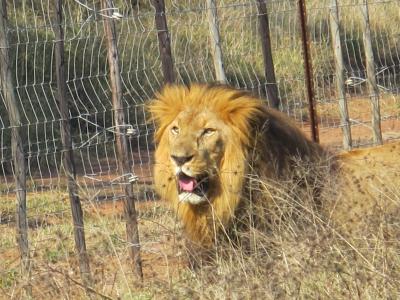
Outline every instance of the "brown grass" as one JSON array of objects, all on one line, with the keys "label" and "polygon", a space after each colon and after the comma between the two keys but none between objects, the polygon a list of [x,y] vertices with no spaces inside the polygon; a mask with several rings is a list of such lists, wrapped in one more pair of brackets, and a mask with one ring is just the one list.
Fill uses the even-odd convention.
[{"label": "brown grass", "polygon": [[[125,241],[121,202],[101,204],[91,202],[89,195],[84,200],[85,222],[88,248],[94,281],[89,293],[92,297],[118,299],[187,299],[270,299],[281,298],[396,299],[400,291],[400,225],[399,162],[400,144],[388,144],[381,148],[359,150],[341,156],[343,174],[333,176],[330,169],[319,170],[327,175],[318,179],[315,186],[324,186],[320,206],[314,203],[315,185],[298,186],[298,179],[285,182],[264,182],[253,178],[253,188],[258,188],[263,197],[271,200],[249,207],[243,219],[249,221],[247,227],[238,227],[234,233],[238,239],[226,239],[218,243],[211,253],[212,261],[204,264],[196,271],[189,269],[184,239],[175,216],[159,202],[139,204],[143,264],[145,280],[141,285],[133,276]],[[65,206],[65,213],[62,217],[41,215],[47,222],[31,228],[30,232],[32,267],[30,280],[20,274],[19,260],[14,240],[14,229],[11,225],[1,224],[0,271],[0,299],[28,299],[23,288],[28,283],[32,286],[33,299],[83,299],[88,297],[79,277],[78,264],[74,253],[72,229],[68,209],[68,201],[61,202],[59,206]],[[54,197],[64,197],[57,193],[45,195],[38,194],[37,203],[54,202]],[[314,174],[298,165],[297,174]],[[2,212],[6,202],[2,200]]]}]

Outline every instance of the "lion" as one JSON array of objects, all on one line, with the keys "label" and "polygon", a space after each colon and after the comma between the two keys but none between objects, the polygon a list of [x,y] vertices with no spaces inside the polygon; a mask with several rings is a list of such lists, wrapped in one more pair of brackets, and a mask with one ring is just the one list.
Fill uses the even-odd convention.
[{"label": "lion", "polygon": [[266,103],[246,92],[223,86],[216,86],[201,84],[194,84],[190,86],[168,85],[150,102],[149,107],[156,129],[154,137],[156,146],[154,172],[155,189],[162,198],[169,202],[181,220],[186,234],[190,240],[205,247],[211,247],[221,232],[231,225],[242,203],[250,199],[248,184],[249,177],[256,176],[263,179],[282,180],[296,167],[295,162],[301,161],[307,164],[324,155],[325,151],[316,143],[309,140],[286,115],[267,107]]},{"label": "lion", "polygon": [[334,191],[328,190],[331,201],[325,204],[327,212],[328,210],[332,220],[344,233],[355,235],[361,233],[375,234],[377,228],[384,228],[385,234],[389,235],[390,231],[394,231],[390,226],[392,220],[395,225],[400,211],[400,194],[399,190],[400,182],[400,141],[394,141],[382,145],[338,153],[336,159],[338,166],[338,171],[334,175],[339,178],[335,181]]}]

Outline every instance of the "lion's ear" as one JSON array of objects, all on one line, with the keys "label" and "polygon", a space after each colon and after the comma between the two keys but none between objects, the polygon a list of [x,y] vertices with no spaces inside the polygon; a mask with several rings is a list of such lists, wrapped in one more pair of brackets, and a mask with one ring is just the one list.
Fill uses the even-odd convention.
[{"label": "lion's ear", "polygon": [[168,125],[172,122],[174,118],[172,116],[171,112],[166,103],[158,99],[152,99],[147,106],[147,109],[150,114],[148,120],[149,123],[155,123],[156,130],[154,137],[156,142],[158,143],[163,135]]},{"label": "lion's ear", "polygon": [[243,137],[245,144],[248,138],[248,133],[251,132],[251,124],[257,122],[259,116],[263,114],[265,108],[264,104],[260,100],[245,96],[231,100],[229,104],[225,106],[224,110],[222,114],[224,121],[228,124],[238,133]]},{"label": "lion's ear", "polygon": [[166,85],[161,92],[155,94],[155,98],[152,100],[150,100],[147,106],[147,110],[150,114],[148,122],[154,122],[156,125],[157,131],[156,129],[155,138],[156,142],[159,142],[166,129],[172,122],[177,116],[182,109],[184,98],[186,92],[186,88],[184,87],[173,85]]}]

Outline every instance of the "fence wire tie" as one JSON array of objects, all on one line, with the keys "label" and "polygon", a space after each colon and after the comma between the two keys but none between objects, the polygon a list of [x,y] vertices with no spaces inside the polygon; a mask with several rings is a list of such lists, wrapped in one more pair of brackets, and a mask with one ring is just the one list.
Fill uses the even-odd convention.
[{"label": "fence wire tie", "polygon": [[350,122],[356,124],[364,126],[370,129],[372,128],[372,127],[360,121],[353,119],[349,119]]},{"label": "fence wire tie", "polygon": [[[134,183],[138,181],[139,179],[140,178],[136,175],[132,173],[126,173],[111,180],[111,184],[120,184],[124,185]],[[127,182],[123,179],[126,178],[127,178]],[[117,182],[118,181],[120,182]]]},{"label": "fence wire tie", "polygon": [[[85,142],[76,148],[82,148],[87,145],[90,144],[91,141],[104,132],[109,132],[117,135],[131,137],[137,134],[138,134],[138,129],[134,128],[132,124],[125,124],[117,125],[105,128],[83,117],[83,115],[79,115],[78,119],[79,118],[101,130],[95,134],[91,137]],[[122,133],[121,130],[114,130],[119,128],[124,129],[126,130]]]},{"label": "fence wire tie", "polygon": [[87,174],[82,177],[87,178],[94,181],[100,182],[104,182],[103,180],[92,177],[97,175],[94,174]]},{"label": "fence wire tie", "polygon": [[[117,125],[106,128],[105,130],[114,134],[122,136],[131,136],[137,133],[137,131],[134,127],[133,129],[133,125],[129,124],[120,124],[122,125]],[[119,129],[117,128],[125,129],[125,132],[117,131],[112,129]]]},{"label": "fence wire tie", "polygon": [[[114,7],[106,8],[99,10],[97,10],[83,3],[78,0],[74,0],[74,1],[88,10],[90,10],[92,13],[87,19],[84,23],[89,19],[95,15],[97,14],[103,17],[111,19],[119,19],[123,18],[123,15],[119,13],[119,9],[118,7]],[[113,11],[112,15],[110,16],[102,14],[101,12],[105,12],[108,11]]]},{"label": "fence wire tie", "polygon": [[125,241],[128,247],[140,247],[141,245],[141,243],[135,243],[127,242]]},{"label": "fence wire tie", "polygon": [[[350,76],[345,82],[346,85],[354,87],[362,84],[368,80],[365,78],[354,76]],[[385,91],[390,91],[390,89],[378,84],[377,87]],[[376,73],[375,76],[377,76],[382,73],[388,69],[388,67],[386,67]]]},{"label": "fence wire tie", "polygon": [[[119,9],[118,7],[114,7],[98,10],[96,10],[83,3],[78,0],[74,0],[74,1],[88,10],[92,12],[82,24],[79,29],[77,33],[70,39],[67,41],[71,41],[78,37],[83,28],[91,19],[95,19],[96,14],[97,15],[104,17],[102,18],[116,19],[118,20],[123,18],[124,16],[123,15],[119,13]],[[110,16],[107,15],[100,12],[105,12],[107,11],[112,11],[112,15]]]}]

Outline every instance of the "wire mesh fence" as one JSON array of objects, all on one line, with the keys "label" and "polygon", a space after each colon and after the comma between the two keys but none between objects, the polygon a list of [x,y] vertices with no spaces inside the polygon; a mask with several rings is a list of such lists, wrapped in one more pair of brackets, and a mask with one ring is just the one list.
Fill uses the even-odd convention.
[{"label": "wire mesh fence", "polygon": [[[100,218],[110,210],[121,212],[119,200],[127,199],[123,188],[129,183],[139,205],[139,217],[145,221],[148,207],[143,204],[156,199],[152,186],[151,161],[154,145],[152,141],[153,125],[147,122],[145,104],[166,80],[163,65],[164,48],[160,46],[160,33],[167,33],[174,70],[169,70],[177,83],[214,82],[219,80],[215,70],[213,46],[215,37],[210,34],[209,4],[205,1],[189,0],[165,1],[165,12],[155,10],[160,1],[140,0],[116,0],[106,9],[99,0],[72,0],[62,2],[65,79],[73,153],[76,167],[76,179],[83,209],[88,219],[85,225],[88,250],[91,254],[101,243],[107,256],[91,258],[106,264],[107,257],[114,255],[119,265],[130,245],[124,241],[123,223],[118,216],[108,223]],[[20,119],[18,127],[21,137],[26,167],[27,219],[30,246],[29,251],[32,261],[41,261],[34,256],[39,252],[43,261],[69,260],[72,256],[67,251],[73,251],[71,217],[63,157],[65,150],[62,139],[62,118],[58,96],[55,55],[57,42],[55,0],[3,0],[2,5],[8,9],[2,16],[7,18],[6,36],[10,58],[9,62]],[[269,87],[274,86],[278,89],[279,109],[294,118],[305,131],[311,130],[305,83],[302,39],[300,32],[298,1],[289,0],[261,1],[222,0],[215,3],[222,64],[227,83],[267,99]],[[344,65],[344,88],[354,147],[372,142],[370,93],[368,80],[362,10],[367,1],[355,0],[331,1],[306,0],[309,40],[313,69],[313,79],[321,143],[341,147],[343,122],[338,108],[340,97],[336,88],[336,66],[330,16],[334,7],[338,9],[341,46]],[[374,0],[367,3],[374,69],[380,102],[381,127],[384,140],[399,138],[400,115],[400,29],[399,0]],[[12,137],[15,126],[10,118],[10,111],[3,84],[0,93],[0,223],[3,232],[0,244],[0,256],[10,257],[0,269],[0,285],[9,289],[17,264],[14,228],[15,224],[16,170],[13,161]],[[123,128],[116,126],[107,54],[108,48],[104,24],[109,19],[115,26],[115,39],[119,60],[122,109],[126,119]],[[260,15],[268,13],[269,36],[274,69],[276,82],[267,81],[263,57],[263,41],[260,36]],[[130,173],[120,169],[116,142],[122,129],[127,142]],[[142,240],[142,251],[153,252],[156,241],[149,236]],[[167,27],[160,29],[156,17],[163,17]],[[158,214],[158,206],[152,203],[149,209]],[[96,208],[99,203],[106,203],[107,210]],[[266,11],[260,13],[260,3],[266,4]],[[108,233],[100,239],[96,238],[103,232]]]}]

